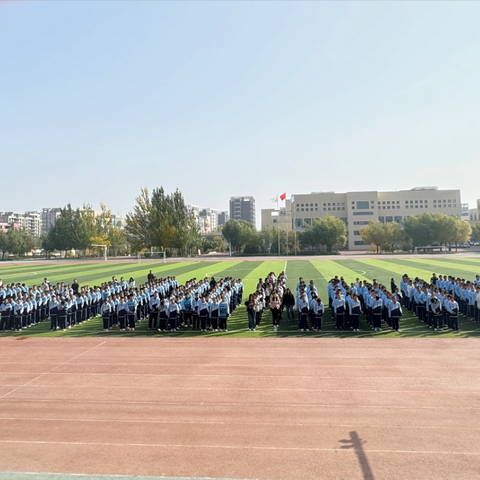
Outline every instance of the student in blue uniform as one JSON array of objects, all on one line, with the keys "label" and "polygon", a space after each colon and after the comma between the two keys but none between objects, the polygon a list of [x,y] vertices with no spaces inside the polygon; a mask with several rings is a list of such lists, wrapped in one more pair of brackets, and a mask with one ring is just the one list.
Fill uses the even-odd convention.
[{"label": "student in blue uniform", "polygon": [[61,300],[58,310],[58,321],[59,327],[62,331],[66,331],[67,315],[67,304],[65,300]]},{"label": "student in blue uniform", "polygon": [[128,329],[132,331],[135,330],[135,316],[137,308],[136,302],[135,302],[133,294],[130,294],[126,303],[127,305],[127,313],[128,325]]},{"label": "student in blue uniform", "polygon": [[149,330],[153,328],[157,330],[157,324],[160,306],[160,299],[157,291],[156,290],[151,298],[150,297],[149,304],[149,321],[148,328]]},{"label": "student in blue uniform", "polygon": [[353,294],[349,303],[350,322],[354,332],[359,332],[359,319],[362,312],[361,307],[361,303],[356,293]]},{"label": "student in blue uniform", "polygon": [[103,323],[103,331],[108,331],[110,328],[110,324],[111,306],[107,297],[104,301],[104,302],[101,307],[101,311]]},{"label": "student in blue uniform", "polygon": [[207,322],[209,311],[209,305],[207,302],[205,297],[203,297],[199,305],[198,304],[200,322],[200,326],[202,331],[205,332],[207,327]]},{"label": "student in blue uniform", "polygon": [[14,323],[15,331],[21,331],[22,327],[22,319],[24,307],[21,297],[18,297],[16,302],[13,307],[14,319]]},{"label": "student in blue uniform", "polygon": [[324,311],[324,305],[320,297],[317,297],[313,306],[314,314],[314,328],[317,332],[322,330],[322,326]]},{"label": "student in blue uniform", "polygon": [[127,314],[127,307],[124,296],[122,295],[119,302],[118,307],[117,313],[120,331],[125,331]]},{"label": "student in blue uniform", "polygon": [[378,293],[374,292],[371,293],[376,293],[372,302],[372,306],[373,324],[374,331],[381,331],[382,314],[383,308],[383,302]]},{"label": "student in blue uniform", "polygon": [[174,298],[171,298],[168,310],[170,329],[174,332],[178,330],[179,309]]},{"label": "student in blue uniform", "polygon": [[308,331],[308,325],[309,305],[307,296],[304,292],[300,298],[297,304],[299,315],[299,330],[304,331],[302,332]]},{"label": "student in blue uniform", "polygon": [[0,322],[0,331],[4,331],[8,329],[10,325],[10,319],[12,308],[10,296],[6,296],[8,297],[5,297],[3,302],[0,306],[0,313],[1,317]]},{"label": "student in blue uniform", "polygon": [[168,301],[164,298],[162,298],[160,303],[159,312],[159,326],[158,331],[163,332],[165,332],[167,327],[169,310],[169,306]]},{"label": "student in blue uniform", "polygon": [[346,308],[345,307],[345,300],[342,295],[340,290],[338,290],[334,299],[332,302],[333,312],[334,310],[335,324],[335,330],[344,330],[344,321]]},{"label": "student in blue uniform", "polygon": [[229,314],[230,314],[229,305],[226,300],[224,295],[222,295],[218,310],[219,310],[219,326],[221,331],[227,331],[228,329],[228,325],[227,325]]},{"label": "student in blue uniform", "polygon": [[400,319],[402,315],[402,308],[400,303],[395,295],[393,295],[390,302],[388,307],[389,313],[389,317],[391,321],[391,328],[396,331],[400,333]]}]

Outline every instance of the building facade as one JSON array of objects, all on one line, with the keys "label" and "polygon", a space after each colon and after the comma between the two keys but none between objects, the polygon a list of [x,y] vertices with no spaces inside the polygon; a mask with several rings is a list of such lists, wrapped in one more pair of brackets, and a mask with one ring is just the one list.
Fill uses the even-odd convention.
[{"label": "building facade", "polygon": [[33,236],[37,237],[41,237],[41,215],[39,212],[31,211],[23,213],[19,212],[4,212],[1,216],[1,221],[5,224],[16,225],[20,228],[24,229]]},{"label": "building facade", "polygon": [[237,221],[244,220],[250,223],[254,226],[256,225],[255,206],[255,202],[254,198],[250,196],[251,197],[230,197],[230,219],[239,220]]},{"label": "building facade", "polygon": [[476,207],[477,208],[469,209],[469,219],[470,223],[474,224],[480,221],[480,199],[477,199],[476,203]]},{"label": "building facade", "polygon": [[221,226],[226,224],[230,218],[229,213],[230,212],[224,211],[218,213],[218,226]]},{"label": "building facade", "polygon": [[41,215],[41,231],[42,235],[47,233],[50,229],[50,228],[54,226],[58,217],[60,216],[61,212],[61,208],[43,208]]},{"label": "building facade", "polygon": [[[395,222],[401,222],[404,218],[426,212],[438,212],[453,215],[460,219],[462,214],[460,190],[439,190],[435,187],[419,187],[411,190],[383,192],[378,191],[337,193],[333,192],[316,192],[309,194],[295,194],[292,207],[290,227],[301,232],[303,224],[311,224],[313,220],[329,215],[339,218],[345,223],[347,230],[347,246],[349,250],[363,250],[371,248],[363,243],[359,230],[371,221],[380,221],[384,223]],[[266,223],[269,215],[265,212],[265,224],[262,210],[262,226],[274,226]]]}]

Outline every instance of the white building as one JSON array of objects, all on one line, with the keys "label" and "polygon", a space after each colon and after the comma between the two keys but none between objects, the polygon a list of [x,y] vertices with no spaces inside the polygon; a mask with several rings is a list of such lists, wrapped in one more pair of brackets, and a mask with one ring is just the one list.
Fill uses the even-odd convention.
[{"label": "white building", "polygon": [[23,228],[24,229],[33,236],[40,237],[41,233],[41,215],[39,212],[32,211],[23,213],[19,212],[4,212],[1,217],[2,223],[13,224],[18,224],[19,228]]},{"label": "white building", "polygon": [[476,204],[476,208],[470,209],[469,210],[469,221],[472,223],[478,223],[476,222],[480,221],[480,199],[477,199]]},{"label": "white building", "polygon": [[[461,218],[461,205],[460,190],[439,190],[435,187],[419,187],[411,190],[383,192],[376,191],[339,193],[331,192],[316,192],[309,194],[295,194],[292,209],[292,220],[289,227],[301,231],[303,223],[310,224],[315,219],[330,215],[340,218],[345,224],[347,228],[347,247],[351,250],[364,250],[369,247],[364,244],[360,235],[360,229],[371,221],[380,221],[384,223],[401,221],[406,217],[420,214],[426,212],[440,212]],[[262,214],[262,228],[264,227]]]}]

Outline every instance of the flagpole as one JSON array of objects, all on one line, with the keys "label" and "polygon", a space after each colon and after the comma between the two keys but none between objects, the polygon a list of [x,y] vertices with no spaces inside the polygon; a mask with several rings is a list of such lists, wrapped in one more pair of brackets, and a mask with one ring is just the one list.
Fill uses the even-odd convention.
[{"label": "flagpole", "polygon": [[288,238],[288,234],[287,221],[286,223],[287,217],[287,211],[286,209],[287,199],[285,195],[285,221],[286,239],[286,254],[288,257],[289,253],[289,247]]},{"label": "flagpole", "polygon": [[295,215],[295,210],[293,207],[293,202],[291,202],[292,213],[293,217],[293,221],[294,237],[294,255],[297,255],[296,246],[296,232]]},{"label": "flagpole", "polygon": [[280,256],[280,215],[279,200],[279,196],[277,193],[277,209],[279,217],[277,223],[278,244],[278,256]]}]

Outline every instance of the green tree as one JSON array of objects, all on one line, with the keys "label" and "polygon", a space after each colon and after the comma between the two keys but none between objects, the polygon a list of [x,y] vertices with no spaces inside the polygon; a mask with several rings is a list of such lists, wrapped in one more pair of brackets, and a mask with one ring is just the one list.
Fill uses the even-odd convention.
[{"label": "green tree", "polygon": [[395,222],[390,222],[385,225],[386,229],[386,242],[385,246],[393,253],[394,251],[405,243],[405,235],[402,227],[399,223]]},{"label": "green tree", "polygon": [[470,228],[472,228],[471,239],[476,241],[480,241],[480,222],[477,223]]},{"label": "green tree", "polygon": [[367,226],[360,229],[360,233],[363,242],[367,245],[372,245],[376,247],[376,252],[378,255],[380,246],[384,245],[389,244],[389,237],[388,230],[386,225],[379,221],[370,221]]},{"label": "green tree", "polygon": [[328,253],[331,253],[333,246],[338,245],[344,246],[346,242],[346,228],[344,222],[338,218],[331,216],[327,216],[319,219],[315,219],[312,224],[304,226],[304,231],[300,233],[300,243],[304,246],[312,246],[314,249],[320,246],[325,246]]},{"label": "green tree", "polygon": [[[248,243],[253,250],[256,250],[258,246],[258,233],[252,224],[244,220],[239,221],[232,219],[223,225],[222,233],[227,242],[229,242],[232,248],[235,253],[241,253]],[[260,236],[260,238],[264,239]]]},{"label": "green tree", "polygon": [[459,244],[468,242],[471,239],[472,229],[470,225],[467,221],[462,221],[456,218],[455,237],[455,244]]},{"label": "green tree", "polygon": [[435,242],[438,235],[438,224],[433,213],[424,213],[420,215],[407,217],[403,219],[404,231],[414,247],[430,245]]}]

